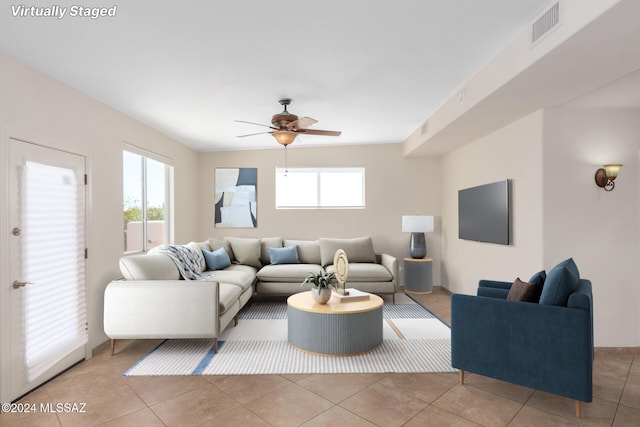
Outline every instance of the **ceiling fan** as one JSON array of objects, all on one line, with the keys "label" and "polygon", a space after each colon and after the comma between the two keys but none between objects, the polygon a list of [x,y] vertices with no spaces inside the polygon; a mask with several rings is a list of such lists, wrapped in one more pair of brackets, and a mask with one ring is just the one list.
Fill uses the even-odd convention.
[{"label": "ceiling fan", "polygon": [[282,112],[272,116],[271,125],[267,125],[241,120],[236,120],[236,122],[244,123],[266,127],[272,130],[270,131],[261,132],[237,136],[239,137],[245,137],[262,134],[271,134],[280,145],[286,146],[294,142],[297,136],[301,134],[312,135],[335,136],[341,135],[341,131],[335,131],[311,129],[308,128],[317,122],[317,120],[307,117],[300,118],[296,115],[288,112],[287,107],[293,101],[289,98],[283,98],[278,101],[285,108]]}]

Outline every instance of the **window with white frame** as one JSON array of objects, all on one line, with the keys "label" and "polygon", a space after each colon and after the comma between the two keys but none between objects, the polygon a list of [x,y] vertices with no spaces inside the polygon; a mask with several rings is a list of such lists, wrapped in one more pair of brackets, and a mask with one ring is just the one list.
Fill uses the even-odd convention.
[{"label": "window with white frame", "polygon": [[349,167],[347,168],[276,168],[276,184],[275,188],[277,209],[285,209],[356,208],[365,208],[365,169],[361,167]]},{"label": "window with white frame", "polygon": [[123,206],[124,228],[124,253],[145,252],[154,247],[171,241],[172,229],[172,221],[171,217],[172,207],[173,168],[168,164],[140,153],[123,150]]}]

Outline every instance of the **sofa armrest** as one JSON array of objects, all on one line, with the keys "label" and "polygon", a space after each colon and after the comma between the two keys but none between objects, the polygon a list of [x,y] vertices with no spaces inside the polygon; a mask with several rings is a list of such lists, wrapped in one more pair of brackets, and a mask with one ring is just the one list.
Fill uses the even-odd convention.
[{"label": "sofa armrest", "polygon": [[130,281],[120,280],[109,283],[105,289],[104,300],[104,328],[106,335],[113,339],[134,338],[216,338],[219,333],[219,289],[217,281],[152,280]]},{"label": "sofa armrest", "polygon": [[398,272],[398,263],[397,258],[393,256],[388,254],[380,254],[380,264],[384,266],[391,273],[393,277],[392,281],[397,284]]},{"label": "sofa armrest", "polygon": [[451,303],[452,367],[498,379],[587,402],[592,401],[592,369],[593,357],[592,322],[590,310],[546,305],[459,294],[453,294]]}]

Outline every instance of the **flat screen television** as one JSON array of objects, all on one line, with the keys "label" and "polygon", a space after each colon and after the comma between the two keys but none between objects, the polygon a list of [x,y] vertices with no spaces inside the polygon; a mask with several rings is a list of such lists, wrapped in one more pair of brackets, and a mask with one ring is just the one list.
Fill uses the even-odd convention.
[{"label": "flat screen television", "polygon": [[504,180],[458,191],[459,235],[460,239],[509,245],[510,241],[510,223],[509,180]]}]

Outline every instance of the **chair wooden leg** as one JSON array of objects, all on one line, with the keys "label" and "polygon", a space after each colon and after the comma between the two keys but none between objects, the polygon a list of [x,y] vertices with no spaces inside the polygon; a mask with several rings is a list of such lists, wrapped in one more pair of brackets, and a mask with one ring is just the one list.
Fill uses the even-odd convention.
[{"label": "chair wooden leg", "polygon": [[236,314],[235,318],[234,316],[234,326],[237,326],[238,324],[239,314]]},{"label": "chair wooden leg", "polygon": [[110,345],[111,355],[112,356],[114,356],[115,352],[115,339],[111,339]]},{"label": "chair wooden leg", "polygon": [[459,372],[459,381],[461,385],[464,385],[464,372],[465,371],[461,370]]},{"label": "chair wooden leg", "polygon": [[582,402],[578,400],[576,400],[576,417],[579,418],[581,417],[581,404]]},{"label": "chair wooden leg", "polygon": [[214,346],[213,344],[214,353],[217,353],[218,351],[218,338],[214,338]]}]

